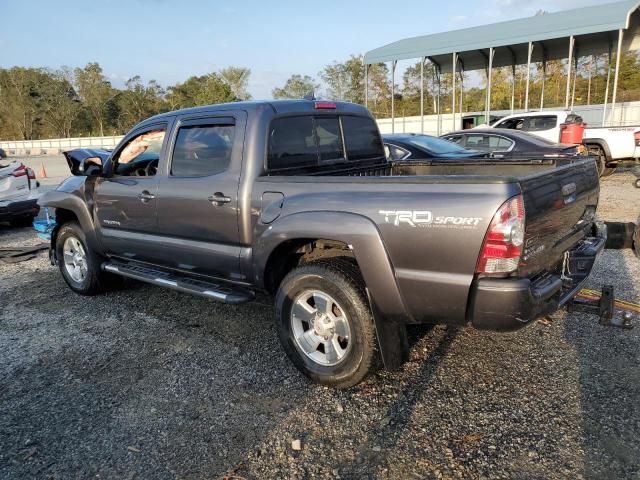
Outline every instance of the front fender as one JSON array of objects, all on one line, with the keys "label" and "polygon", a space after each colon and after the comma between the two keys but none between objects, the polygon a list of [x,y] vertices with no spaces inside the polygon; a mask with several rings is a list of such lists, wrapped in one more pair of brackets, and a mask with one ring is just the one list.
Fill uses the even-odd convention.
[{"label": "front fender", "polygon": [[[97,251],[99,250],[99,245],[91,213],[86,203],[78,196],[73,193],[56,190],[44,193],[38,200],[39,207],[44,207],[67,210],[73,213],[76,217],[85,234],[87,242],[91,248]],[[52,237],[52,247],[55,241],[55,231]]]}]

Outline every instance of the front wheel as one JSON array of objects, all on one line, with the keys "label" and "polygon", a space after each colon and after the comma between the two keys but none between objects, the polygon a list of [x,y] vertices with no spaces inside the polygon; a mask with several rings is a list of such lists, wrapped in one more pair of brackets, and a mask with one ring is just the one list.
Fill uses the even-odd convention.
[{"label": "front wheel", "polygon": [[357,266],[345,259],[335,258],[297,267],[288,274],[282,282],[276,297],[276,325],[280,340],[287,355],[297,368],[313,381],[337,388],[348,388],[362,381],[374,368],[377,362],[377,354],[374,322]]},{"label": "front wheel", "polygon": [[65,281],[74,292],[83,295],[93,295],[101,292],[111,286],[115,286],[122,279],[101,270],[101,258],[88,246],[84,232],[77,222],[70,222],[62,225],[56,238],[56,255],[61,273]]}]

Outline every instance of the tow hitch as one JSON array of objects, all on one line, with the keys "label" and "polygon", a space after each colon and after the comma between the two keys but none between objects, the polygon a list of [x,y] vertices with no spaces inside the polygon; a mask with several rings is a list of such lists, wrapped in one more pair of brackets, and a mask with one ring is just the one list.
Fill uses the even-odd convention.
[{"label": "tow hitch", "polygon": [[[584,311],[598,315],[600,325],[627,329],[631,329],[635,326],[632,322],[634,312],[640,311],[640,306],[632,303],[619,300],[615,300],[614,287],[610,285],[604,285],[600,293],[596,291],[585,289],[580,291],[576,296],[568,305],[568,311]],[[615,308],[623,310],[622,315],[615,316]]]}]

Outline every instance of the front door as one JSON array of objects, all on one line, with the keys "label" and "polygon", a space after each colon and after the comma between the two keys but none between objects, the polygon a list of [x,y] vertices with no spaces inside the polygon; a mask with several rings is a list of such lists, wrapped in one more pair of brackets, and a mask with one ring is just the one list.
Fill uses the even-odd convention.
[{"label": "front door", "polygon": [[238,223],[238,191],[244,136],[244,112],[231,114],[224,112],[219,116],[209,116],[205,118],[184,118],[178,121],[169,151],[167,164],[158,183],[158,234],[164,254],[163,263],[178,269],[233,280],[243,280],[239,273],[240,253]]},{"label": "front door", "polygon": [[94,197],[96,202],[95,209],[99,237],[107,253],[139,260],[150,260],[148,244],[145,236],[155,233],[157,222],[156,212],[158,179],[156,173],[163,156],[167,130],[167,123],[162,123],[142,128],[132,133],[111,156],[105,166],[106,176],[96,179]]}]

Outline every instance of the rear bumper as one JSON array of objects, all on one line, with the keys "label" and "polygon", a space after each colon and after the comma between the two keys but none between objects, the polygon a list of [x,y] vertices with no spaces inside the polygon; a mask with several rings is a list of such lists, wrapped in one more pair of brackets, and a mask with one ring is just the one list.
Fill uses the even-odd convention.
[{"label": "rear bumper", "polygon": [[36,216],[39,212],[39,208],[36,197],[31,199],[21,200],[10,200],[0,201],[0,221],[9,221],[17,218],[31,216]]},{"label": "rear bumper", "polygon": [[490,278],[481,278],[474,280],[471,301],[468,311],[472,325],[479,329],[502,331],[518,330],[537,318],[550,314],[571,300],[578,292],[586,281],[597,257],[604,248],[606,241],[606,232],[603,228],[598,236],[586,238],[568,253],[568,271],[572,273],[563,279],[560,274],[545,273],[532,278],[508,278],[504,279]]}]

